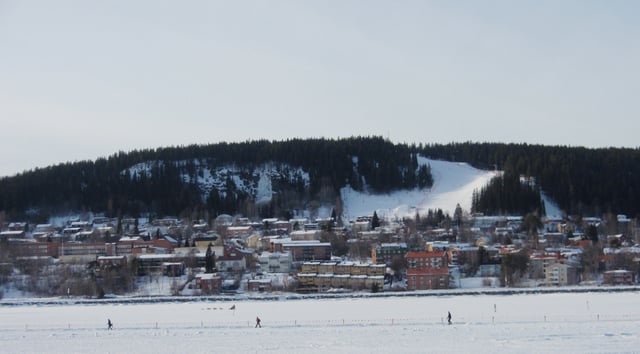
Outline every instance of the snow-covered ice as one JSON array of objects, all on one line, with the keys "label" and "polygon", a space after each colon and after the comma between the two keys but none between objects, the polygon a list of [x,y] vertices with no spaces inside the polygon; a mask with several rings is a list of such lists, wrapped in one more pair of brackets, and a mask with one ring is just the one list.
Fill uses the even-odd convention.
[{"label": "snow-covered ice", "polygon": [[[464,353],[545,352],[636,352],[640,341],[640,294],[635,291],[614,293],[568,293],[509,295],[468,295],[456,296],[341,298],[334,299],[218,301],[175,303],[86,305],[0,306],[0,348],[4,352],[88,353],[92,352],[191,353],[214,352],[227,353],[397,353],[454,352]],[[447,310],[453,314],[453,325],[445,325]],[[114,331],[106,330],[107,317],[114,321]],[[256,315],[262,319],[262,328],[254,328]]]}]

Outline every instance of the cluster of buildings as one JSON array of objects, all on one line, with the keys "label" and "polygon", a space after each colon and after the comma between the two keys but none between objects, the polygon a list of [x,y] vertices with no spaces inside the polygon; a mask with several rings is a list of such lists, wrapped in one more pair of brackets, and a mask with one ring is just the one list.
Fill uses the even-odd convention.
[{"label": "cluster of buildings", "polygon": [[[0,232],[0,249],[8,251],[15,263],[46,259],[57,262],[97,262],[99,266],[123,264],[135,259],[137,275],[160,274],[166,276],[187,278],[180,288],[208,294],[241,288],[250,291],[293,290],[303,292],[329,291],[334,289],[382,291],[393,282],[400,282],[406,290],[446,289],[459,286],[461,277],[475,277],[504,279],[504,256],[526,252],[528,270],[520,276],[522,283],[531,286],[560,286],[575,285],[587,281],[584,250],[594,245],[594,241],[585,239],[582,226],[563,219],[546,218],[534,241],[522,228],[523,217],[495,217],[475,216],[464,226],[446,226],[416,230],[400,221],[384,221],[382,226],[372,229],[371,218],[360,218],[346,227],[337,228],[331,219],[294,219],[290,220],[264,219],[257,221],[224,215],[209,223],[200,221],[185,223],[176,218],[147,219],[93,217],[90,221],[72,220],[60,227],[49,224],[4,223]],[[632,284],[636,282],[640,263],[640,249],[632,236],[637,230],[629,227],[630,219],[618,217],[618,221],[626,228],[623,233],[600,237],[603,251],[595,258],[592,271],[596,270],[602,274],[600,281],[609,284]],[[204,273],[208,249],[215,256],[215,272]],[[285,278],[295,280],[288,284],[273,281],[273,274],[281,274]],[[348,250],[346,256],[335,258],[337,243]],[[581,222],[599,226],[603,221],[596,218],[585,218]],[[327,233],[333,235],[332,242],[326,238]]]}]

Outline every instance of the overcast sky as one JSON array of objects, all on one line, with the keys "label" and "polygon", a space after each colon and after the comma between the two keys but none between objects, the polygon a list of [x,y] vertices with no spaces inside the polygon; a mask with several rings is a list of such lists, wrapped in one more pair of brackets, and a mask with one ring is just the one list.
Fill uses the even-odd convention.
[{"label": "overcast sky", "polygon": [[298,137],[346,137],[356,135],[381,135],[395,142],[438,143],[471,141],[516,142],[595,147],[614,146],[638,147],[640,100],[640,1],[246,1],[0,1],[0,176],[63,162],[91,159],[140,148],[262,139],[277,140]]}]

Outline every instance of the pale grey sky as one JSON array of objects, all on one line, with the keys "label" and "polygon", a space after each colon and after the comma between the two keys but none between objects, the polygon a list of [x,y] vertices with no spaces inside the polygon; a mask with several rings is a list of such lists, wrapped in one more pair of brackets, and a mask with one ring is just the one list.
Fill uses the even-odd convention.
[{"label": "pale grey sky", "polygon": [[636,137],[640,127],[640,69],[640,1],[252,1],[27,1],[0,0],[0,177],[36,167],[107,156],[121,150],[266,138],[272,140],[300,137],[346,137],[354,135],[382,135],[395,142],[440,143],[469,141],[516,142],[595,147],[612,146],[640,147]]}]

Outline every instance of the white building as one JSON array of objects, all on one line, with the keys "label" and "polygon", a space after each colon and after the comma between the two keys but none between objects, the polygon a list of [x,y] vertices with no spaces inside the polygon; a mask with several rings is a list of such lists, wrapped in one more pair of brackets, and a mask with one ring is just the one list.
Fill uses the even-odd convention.
[{"label": "white building", "polygon": [[258,258],[258,262],[260,265],[262,270],[267,272],[274,273],[289,273],[291,270],[292,258],[290,252],[263,252]]}]

